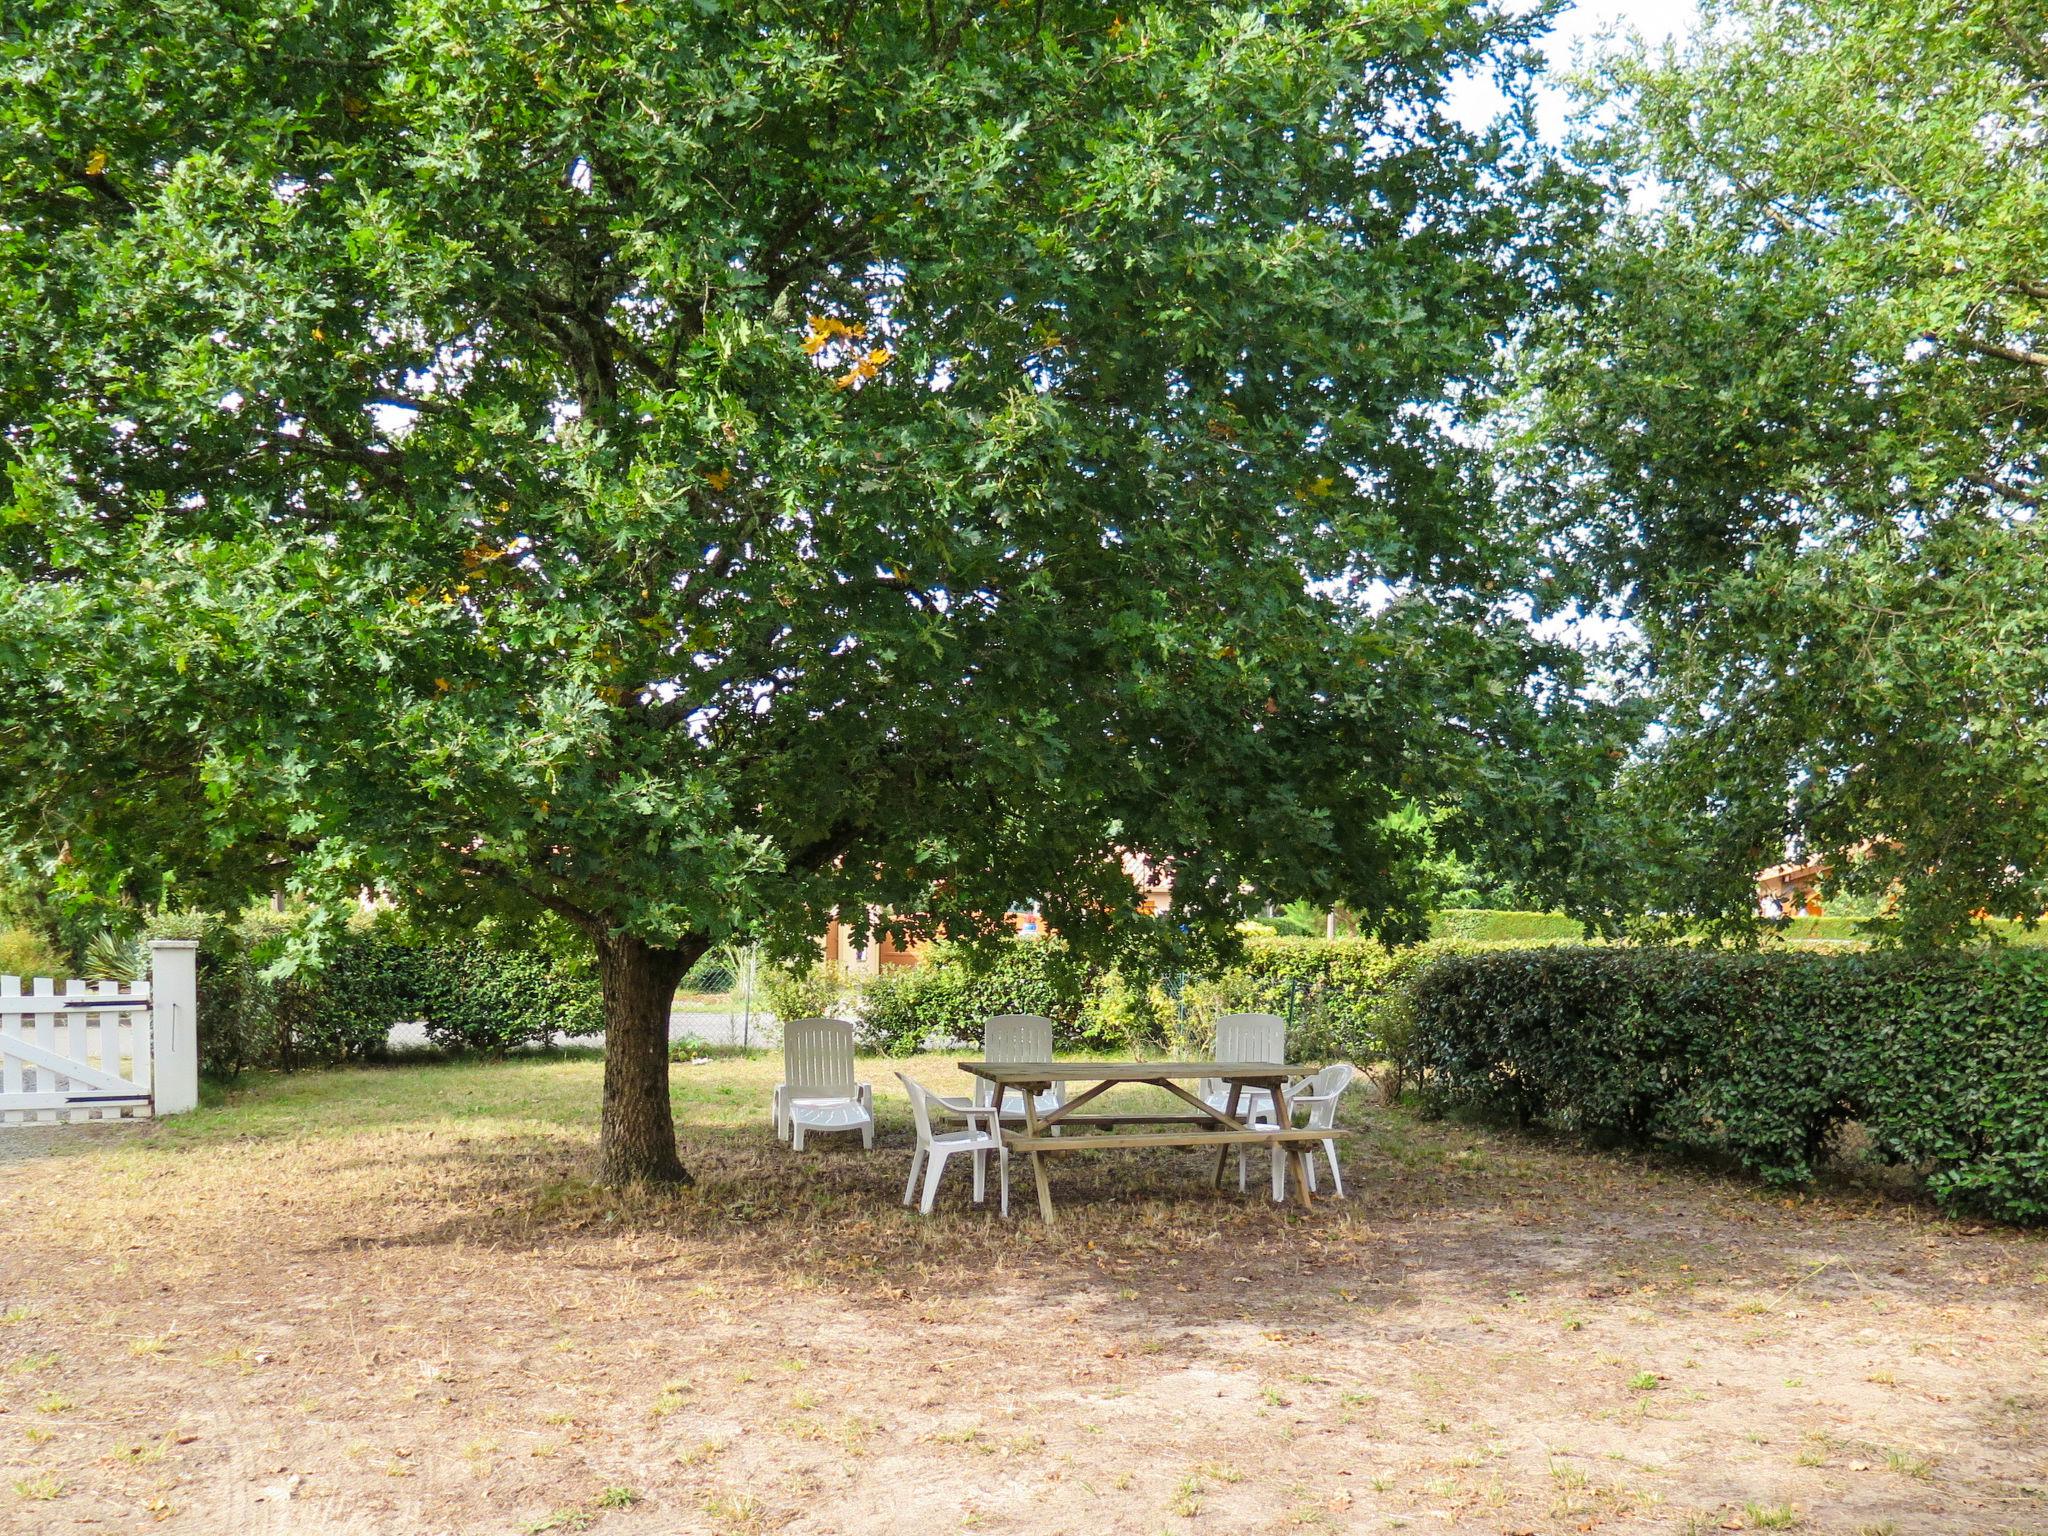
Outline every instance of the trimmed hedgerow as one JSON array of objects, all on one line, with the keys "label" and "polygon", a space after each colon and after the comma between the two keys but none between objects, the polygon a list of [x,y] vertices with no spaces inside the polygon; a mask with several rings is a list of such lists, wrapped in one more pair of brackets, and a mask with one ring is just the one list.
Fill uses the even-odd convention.
[{"label": "trimmed hedgerow", "polygon": [[411,956],[417,1012],[431,1041],[442,1048],[502,1054],[519,1047],[547,1043],[554,1035],[589,1036],[603,1031],[601,992],[594,978],[569,973],[544,954],[471,941],[415,949]]},{"label": "trimmed hedgerow", "polygon": [[301,917],[254,911],[237,918],[176,912],[150,921],[146,935],[198,939],[200,1067],[210,1076],[229,1080],[250,1067],[297,1068],[374,1060],[384,1055],[394,1026],[422,1022],[431,1042],[442,1048],[499,1054],[560,1035],[589,1036],[602,1030],[601,1000],[596,979],[537,944],[514,944],[507,935],[484,932],[457,941],[423,942],[387,920],[345,925],[323,935],[315,953],[287,972],[279,966]]},{"label": "trimmed hedgerow", "polygon": [[1875,1156],[1919,1169],[1932,1196],[1946,1207],[2032,1224],[2048,1220],[2048,957],[2035,952],[1911,955],[1893,952],[1828,954],[1574,947],[1447,955],[1415,978],[1408,1060],[1431,1110],[1462,1108],[1575,1131],[1600,1141],[1723,1153],[1772,1184],[1809,1181],[1841,1126],[1857,1123]]},{"label": "trimmed hedgerow", "polygon": [[1583,940],[1586,931],[1581,921],[1563,914],[1497,909],[1450,909],[1436,912],[1431,919],[1431,937],[1441,940],[1498,943],[1534,943]]}]

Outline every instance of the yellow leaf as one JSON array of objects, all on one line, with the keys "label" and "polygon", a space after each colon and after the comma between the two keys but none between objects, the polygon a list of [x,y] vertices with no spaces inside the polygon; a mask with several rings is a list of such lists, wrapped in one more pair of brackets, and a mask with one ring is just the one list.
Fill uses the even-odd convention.
[{"label": "yellow leaf", "polygon": [[705,474],[704,479],[715,490],[721,492],[727,488],[732,478],[730,470],[724,468],[720,468]]},{"label": "yellow leaf", "polygon": [[85,169],[86,176],[97,176],[103,174],[109,162],[109,157],[105,151],[96,149],[88,159]]}]

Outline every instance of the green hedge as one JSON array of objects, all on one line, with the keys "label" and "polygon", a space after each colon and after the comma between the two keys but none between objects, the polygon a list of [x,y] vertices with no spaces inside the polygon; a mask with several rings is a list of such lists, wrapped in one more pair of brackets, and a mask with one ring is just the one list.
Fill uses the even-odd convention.
[{"label": "green hedge", "polygon": [[423,1019],[429,1039],[443,1048],[501,1054],[517,1047],[546,1043],[553,1035],[586,1036],[603,1031],[601,996],[595,978],[568,973],[545,955],[473,941],[419,948],[409,954],[414,989],[409,1017]]},{"label": "green hedge", "polygon": [[1438,940],[1490,943],[1521,943],[1583,940],[1586,931],[1580,920],[1558,913],[1487,909],[1448,909],[1434,913],[1431,919],[1431,938]]},{"label": "green hedge", "polygon": [[1164,1047],[1206,1053],[1217,1013],[1243,1011],[1275,1012],[1291,1020],[1290,1052],[1304,1060],[1346,1058],[1364,1062],[1397,1055],[1406,1030],[1406,978],[1447,946],[1426,946],[1390,952],[1373,940],[1250,939],[1241,964],[1212,978],[1141,978],[1087,967],[1056,939],[1006,941],[991,952],[936,946],[919,967],[885,970],[862,987],[856,1006],[864,1049],[905,1055],[931,1040],[978,1041],[986,1019],[999,1013],[1036,1013],[1052,1019],[1059,1048],[1104,1051]]},{"label": "green hedge", "polygon": [[1289,1056],[1299,1060],[1347,1059],[1364,1064],[1397,1054],[1407,1028],[1406,978],[1440,950],[1431,944],[1391,951],[1369,939],[1264,938],[1247,941],[1242,963],[1188,989],[1197,1019],[1190,1043],[1201,1052],[1210,1048],[1214,1015],[1227,1012],[1271,1012],[1289,1020]]},{"label": "green hedge", "polygon": [[865,1049],[903,1056],[920,1049],[928,1039],[979,1042],[986,1019],[1002,1013],[1032,1013],[1052,1019],[1056,1043],[1064,1047],[1099,1043],[1084,1021],[1084,1007],[1101,978],[1077,960],[1058,938],[1003,941],[992,952],[965,950],[942,944],[933,946],[918,966],[885,969],[861,987],[858,1005],[860,1041]]},{"label": "green hedge", "polygon": [[1840,1126],[1858,1123],[1877,1157],[1918,1169],[1940,1204],[2019,1222],[2048,1221],[2048,957],[2032,950],[1963,954],[1728,952],[1681,948],[1571,947],[1448,955],[1416,977],[1408,1060],[1431,1110],[1464,1108],[1572,1130],[1602,1141],[1722,1153],[1773,1184],[1809,1181]]},{"label": "green hedge", "polygon": [[497,1054],[549,1040],[554,1034],[589,1035],[602,1030],[601,1003],[596,979],[538,947],[521,947],[515,934],[485,932],[457,942],[423,943],[386,920],[353,926],[323,938],[317,963],[278,975],[277,963],[299,919],[258,911],[235,919],[200,913],[173,913],[151,920],[143,937],[184,937],[198,940],[200,1066],[210,1077],[230,1079],[252,1066],[287,1070],[376,1059],[385,1054],[393,1027],[421,1021],[431,1042],[442,1048]]}]

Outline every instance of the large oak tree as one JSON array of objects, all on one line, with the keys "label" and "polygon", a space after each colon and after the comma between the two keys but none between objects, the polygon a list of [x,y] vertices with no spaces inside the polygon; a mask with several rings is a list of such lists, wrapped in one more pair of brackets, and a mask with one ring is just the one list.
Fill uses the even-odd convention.
[{"label": "large oak tree", "polygon": [[1500,620],[1511,577],[1464,428],[1547,255],[1522,210],[1545,180],[1512,132],[1470,133],[1440,110],[1445,81],[1468,68],[1513,69],[1528,28],[1467,0],[1336,0],[1240,10],[1071,3],[656,3],[642,0],[24,0],[0,30],[0,610],[0,832],[89,880],[231,902],[289,872],[312,895],[378,881],[420,909],[559,913],[596,945],[608,1031],[602,1174],[681,1177],[667,1097],[666,1014],[684,968],[723,936],[814,934],[833,909],[973,932],[1025,896],[1082,944],[1143,938],[1119,852],[1142,852],[1174,878],[1177,923],[1198,940],[1266,899],[1343,900],[1392,929],[1413,918],[1416,837],[1398,811],[1468,789],[1475,749],[1531,719],[1530,652]]}]

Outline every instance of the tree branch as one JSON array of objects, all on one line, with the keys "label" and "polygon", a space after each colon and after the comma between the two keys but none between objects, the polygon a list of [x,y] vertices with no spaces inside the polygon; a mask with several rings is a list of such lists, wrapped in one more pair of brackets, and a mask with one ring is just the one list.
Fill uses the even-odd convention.
[{"label": "tree branch", "polygon": [[2038,352],[1972,336],[1965,333],[1956,337],[1966,349],[1978,354],[2038,368],[2048,369],[2048,354]]}]

